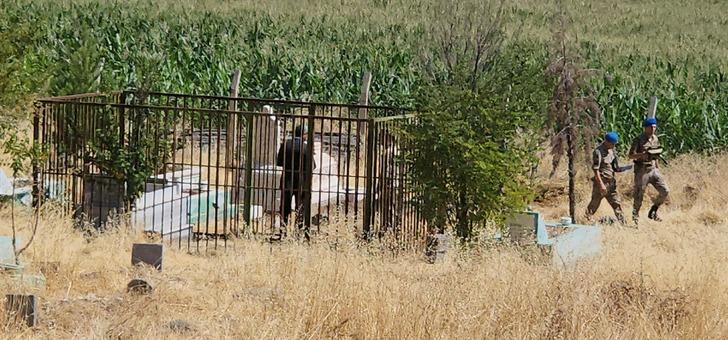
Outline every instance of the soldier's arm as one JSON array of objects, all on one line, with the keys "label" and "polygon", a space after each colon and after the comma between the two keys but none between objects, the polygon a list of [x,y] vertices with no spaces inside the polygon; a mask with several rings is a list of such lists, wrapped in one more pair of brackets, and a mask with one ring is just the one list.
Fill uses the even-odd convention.
[{"label": "soldier's arm", "polygon": [[618,157],[615,151],[615,156],[613,161],[612,166],[615,172],[623,172],[631,169],[632,167],[631,165],[621,166],[620,167]]},{"label": "soldier's arm", "polygon": [[592,168],[594,172],[594,177],[596,182],[600,187],[604,187],[604,184],[599,171],[602,160],[601,153],[596,148],[593,152],[593,161]]},{"label": "soldier's arm", "polygon": [[638,153],[637,150],[638,148],[639,138],[638,138],[634,140],[632,144],[629,152],[628,157],[631,160],[643,160],[647,157],[647,153],[645,152]]}]

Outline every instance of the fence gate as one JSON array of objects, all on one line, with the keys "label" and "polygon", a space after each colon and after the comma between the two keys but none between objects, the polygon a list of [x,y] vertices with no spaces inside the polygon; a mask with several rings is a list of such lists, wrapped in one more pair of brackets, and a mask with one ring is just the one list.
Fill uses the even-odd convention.
[{"label": "fence gate", "polygon": [[403,247],[417,246],[424,241],[424,225],[414,207],[404,164],[399,159],[403,149],[401,128],[417,117],[402,109],[383,107],[144,92],[124,91],[110,94],[89,94],[41,99],[37,102],[34,123],[34,140],[47,148],[48,159],[34,169],[34,178],[43,188],[34,196],[39,200],[57,202],[73,213],[80,226],[101,229],[108,227],[114,212],[124,211],[131,225],[166,242],[190,249],[224,246],[237,237],[255,235],[278,237],[284,230],[294,234],[300,227],[315,235],[335,232],[337,228],[346,228],[369,237],[390,237]]}]

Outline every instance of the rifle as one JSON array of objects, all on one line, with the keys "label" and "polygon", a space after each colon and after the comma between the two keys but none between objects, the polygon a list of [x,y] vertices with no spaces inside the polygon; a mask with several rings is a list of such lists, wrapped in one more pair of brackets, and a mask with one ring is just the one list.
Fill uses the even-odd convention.
[{"label": "rifle", "polygon": [[627,165],[615,168],[614,170],[619,173],[631,170],[633,167],[633,165],[629,164],[631,165]]},{"label": "rifle", "polygon": [[662,147],[657,147],[655,148],[649,148],[645,151],[648,153],[650,161],[659,159],[665,163],[665,165],[668,165],[668,163],[664,157],[662,155],[662,151],[663,151]]}]

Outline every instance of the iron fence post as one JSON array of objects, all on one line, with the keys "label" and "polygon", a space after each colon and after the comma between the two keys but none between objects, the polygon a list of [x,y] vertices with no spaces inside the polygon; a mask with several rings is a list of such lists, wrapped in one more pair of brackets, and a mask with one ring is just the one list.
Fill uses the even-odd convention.
[{"label": "iron fence post", "polygon": [[314,136],[314,119],[316,108],[315,104],[311,106],[309,106],[307,124],[307,132],[308,146],[306,149],[307,153],[306,158],[306,163],[304,166],[308,169],[304,185],[305,186],[304,193],[304,228],[306,228],[306,232],[310,232],[311,218],[312,194],[313,165],[314,161],[314,143],[315,145]]},{"label": "iron fence post", "polygon": [[366,120],[367,130],[366,150],[365,161],[366,172],[365,181],[365,200],[364,209],[363,232],[362,236],[365,240],[369,240],[373,220],[373,216],[374,211],[373,206],[373,185],[374,163],[373,159],[374,157],[374,142],[375,144],[374,133],[375,128],[374,121],[372,118]]},{"label": "iron fence post", "polygon": [[244,173],[245,178],[244,199],[244,216],[247,228],[251,227],[252,218],[251,214],[252,194],[252,175],[253,153],[252,143],[253,127],[253,120],[254,118],[252,114],[245,114],[246,122],[246,142],[245,140],[246,155]]},{"label": "iron fence post", "polygon": [[[125,106],[121,105],[119,108],[118,124],[119,126],[119,145],[126,148],[130,147],[125,144],[126,140],[125,136],[126,130]],[[124,208],[126,211],[130,211],[134,208],[134,204],[133,200],[129,199],[131,193],[126,190],[125,189],[123,199],[124,203]],[[119,104],[124,104],[126,100],[126,92],[122,92],[119,97]],[[128,190],[128,179],[131,174],[125,173],[125,186]]]},{"label": "iron fence post", "polygon": [[[41,201],[41,189],[42,185],[40,177],[40,169],[38,163],[39,160],[34,158],[32,161],[32,175],[33,181],[32,194],[33,200],[32,205],[37,208],[39,208]],[[41,109],[42,105],[38,102],[35,102],[34,105],[33,128],[33,146],[34,148],[40,145],[40,119]]]}]

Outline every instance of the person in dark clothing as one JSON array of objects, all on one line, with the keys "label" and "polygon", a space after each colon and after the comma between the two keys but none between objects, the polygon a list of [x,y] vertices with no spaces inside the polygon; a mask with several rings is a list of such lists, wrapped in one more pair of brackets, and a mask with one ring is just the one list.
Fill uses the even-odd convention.
[{"label": "person in dark clothing", "polygon": [[280,210],[284,225],[288,224],[289,216],[292,211],[292,200],[295,196],[296,206],[296,224],[299,229],[304,231],[305,240],[309,240],[309,221],[302,216],[304,212],[305,205],[310,203],[310,193],[306,188],[306,181],[312,179],[312,171],[309,167],[316,167],[314,159],[309,161],[309,149],[310,145],[306,142],[307,138],[307,127],[304,125],[299,125],[294,130],[294,134],[293,139],[284,140],[278,151],[276,165],[284,168],[281,178],[280,185],[282,193],[281,206]]}]

